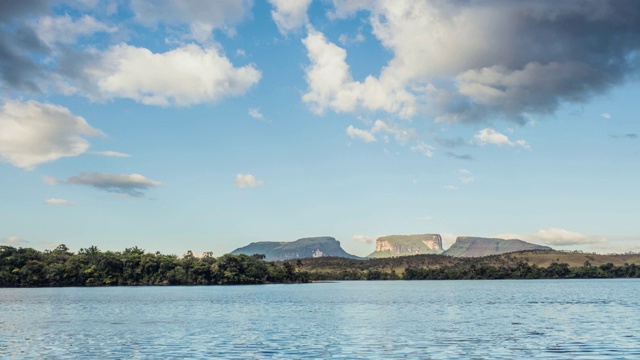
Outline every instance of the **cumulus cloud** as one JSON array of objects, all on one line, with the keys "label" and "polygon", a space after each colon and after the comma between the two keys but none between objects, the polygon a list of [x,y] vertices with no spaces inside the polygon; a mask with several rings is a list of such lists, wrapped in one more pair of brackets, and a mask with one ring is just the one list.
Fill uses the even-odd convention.
[{"label": "cumulus cloud", "polygon": [[[394,56],[382,69],[379,76],[368,81],[384,86],[382,91],[405,89],[407,98],[421,99],[428,110],[441,121],[481,121],[490,115],[523,122],[526,114],[546,114],[554,112],[562,102],[582,102],[621,83],[638,72],[637,54],[640,44],[637,39],[640,34],[640,7],[635,2],[613,1],[564,1],[560,4],[553,1],[520,1],[516,2],[494,1],[473,2],[425,1],[358,1],[334,0],[335,10],[332,15],[337,18],[349,17],[359,11],[368,11],[373,34]],[[346,91],[352,84],[346,81],[331,92],[337,97],[325,102],[317,102],[315,106],[337,109],[335,104],[342,103],[353,93]],[[413,101],[397,103],[410,114],[416,107]]]},{"label": "cumulus cloud", "polygon": [[56,205],[69,206],[74,204],[74,203],[68,200],[63,199],[59,198],[49,198],[44,201],[44,204],[51,205]]},{"label": "cumulus cloud", "polygon": [[81,185],[93,187],[100,190],[127,195],[134,197],[143,197],[146,190],[156,187],[161,186],[161,182],[148,179],[142,175],[138,174],[122,174],[100,173],[94,172],[92,173],[83,173],[79,175],[70,177],[64,181],[58,181],[58,183],[76,185]]},{"label": "cumulus cloud", "polygon": [[308,8],[311,3],[311,0],[299,0],[295,1],[285,0],[269,0],[274,9],[271,12],[272,17],[278,28],[281,34],[285,35],[290,32],[298,30],[305,26],[309,22],[307,12]]},{"label": "cumulus cloud", "polygon": [[0,21],[6,21],[11,20],[30,13],[40,13],[48,11],[49,1],[47,0],[23,0],[21,1],[0,1]]},{"label": "cumulus cloud", "polygon": [[129,154],[113,151],[94,151],[90,153],[93,154],[108,157],[131,157],[131,155]]},{"label": "cumulus cloud", "polygon": [[489,128],[484,128],[474,135],[473,142],[476,144],[483,146],[489,144],[501,146],[507,145],[510,146],[518,146],[526,148],[531,148],[524,140],[519,140],[511,141],[509,137],[493,129]]},{"label": "cumulus cloud", "polygon": [[221,29],[233,34],[233,26],[242,20],[249,14],[252,4],[252,0],[219,0],[215,1],[203,0],[168,0],[164,1],[144,0],[131,0],[131,8],[135,14],[135,18],[141,23],[147,26],[154,26],[159,22],[172,25],[189,24],[192,37],[200,41],[206,41],[214,29]]},{"label": "cumulus cloud", "polygon": [[544,229],[532,234],[507,234],[495,235],[499,238],[512,239],[520,239],[526,241],[537,243],[543,243],[547,245],[554,246],[582,245],[589,244],[603,243],[607,242],[607,238],[586,235],[581,233],[569,231],[564,229],[556,228],[550,228],[548,229]]},{"label": "cumulus cloud", "polygon": [[0,243],[11,244],[17,244],[26,243],[27,241],[17,236],[11,236],[1,240]]},{"label": "cumulus cloud", "polygon": [[239,188],[254,188],[262,186],[264,184],[262,180],[257,179],[254,175],[250,174],[237,174],[236,177],[235,181],[235,185]]},{"label": "cumulus cloud", "polygon": [[[42,90],[42,86],[41,82],[45,80],[47,71],[43,70],[34,59],[36,57],[43,57],[48,56],[51,50],[41,41],[33,30],[23,24],[12,26],[7,25],[2,21],[0,21],[0,70],[0,90],[4,88],[21,91],[38,92]],[[12,1],[1,1],[0,3],[15,3]]]},{"label": "cumulus cloud", "polygon": [[360,110],[375,111],[382,110],[403,117],[409,117],[415,114],[415,97],[403,88],[396,86],[396,81],[391,78],[383,78],[379,79],[368,75],[363,82],[353,80],[346,59],[346,50],[327,40],[323,34],[309,26],[307,37],[302,40],[306,48],[311,65],[305,69],[308,90],[302,97],[303,101],[317,114],[322,114],[328,109],[337,112],[351,112]]},{"label": "cumulus cloud", "polygon": [[354,235],[351,239],[359,243],[366,244],[371,244],[375,242],[375,239],[366,235]]},{"label": "cumulus cloud", "polygon": [[376,140],[375,136],[370,132],[366,130],[358,129],[351,125],[349,125],[349,126],[346,130],[346,132],[350,138],[354,139],[357,138],[365,142],[375,142]]},{"label": "cumulus cloud", "polygon": [[32,100],[27,102],[15,101],[7,101],[0,109],[0,161],[9,163],[15,166],[29,170],[40,164],[56,160],[65,157],[77,156],[86,152],[90,145],[84,137],[102,135],[100,131],[92,127],[81,117],[74,115],[66,108],[54,105],[41,103]]},{"label": "cumulus cloud", "polygon": [[611,119],[611,117],[610,113],[602,113],[601,116],[604,119]]},{"label": "cumulus cloud", "polygon": [[109,26],[88,15],[85,15],[75,20],[67,14],[66,15],[57,17],[45,16],[38,19],[35,28],[40,39],[49,46],[53,46],[58,43],[63,44],[74,44],[79,37],[91,35],[98,32],[103,32],[112,33],[118,30],[116,26]]},{"label": "cumulus cloud", "polygon": [[234,67],[232,63],[215,48],[203,48],[194,44],[185,45],[164,53],[154,53],[147,49],[124,44],[119,44],[108,49],[100,55],[102,60],[85,68],[85,75],[97,85],[98,96],[105,98],[129,98],[144,104],[165,106],[170,105],[186,106],[195,104],[215,101],[225,96],[243,94],[260,80],[261,74],[253,65]]}]

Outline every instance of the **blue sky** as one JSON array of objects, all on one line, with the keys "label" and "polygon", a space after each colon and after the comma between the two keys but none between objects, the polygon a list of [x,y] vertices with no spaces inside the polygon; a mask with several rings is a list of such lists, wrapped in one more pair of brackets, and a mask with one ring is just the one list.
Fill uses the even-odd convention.
[{"label": "blue sky", "polygon": [[441,233],[447,247],[460,235],[518,238],[559,249],[604,252],[640,251],[640,127],[637,120],[640,95],[640,4],[629,1],[522,1],[518,2],[372,1],[118,1],[46,1],[0,2],[0,243],[44,249],[64,243],[73,250],[94,245],[106,251],[132,247],[177,254],[213,251],[217,256],[254,241],[289,241],[308,236],[335,236],[347,251],[362,256],[373,251],[376,236],[396,234]]}]

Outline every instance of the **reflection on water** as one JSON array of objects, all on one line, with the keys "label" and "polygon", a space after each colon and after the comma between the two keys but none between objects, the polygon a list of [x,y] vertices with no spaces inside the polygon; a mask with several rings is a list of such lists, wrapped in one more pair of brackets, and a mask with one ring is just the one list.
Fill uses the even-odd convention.
[{"label": "reflection on water", "polygon": [[289,285],[190,287],[151,287],[0,289],[0,358],[208,358],[414,358],[418,359],[477,358],[551,358],[592,359],[597,358],[640,359],[640,279],[625,280],[439,281],[348,282]]}]

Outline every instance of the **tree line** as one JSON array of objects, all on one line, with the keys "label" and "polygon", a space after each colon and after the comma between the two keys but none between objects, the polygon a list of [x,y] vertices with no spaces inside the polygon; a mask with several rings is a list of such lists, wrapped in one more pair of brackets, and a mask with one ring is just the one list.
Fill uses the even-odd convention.
[{"label": "tree line", "polygon": [[547,267],[541,267],[521,261],[515,265],[507,266],[500,266],[484,264],[477,265],[473,263],[469,265],[458,266],[420,267],[409,266],[400,274],[394,270],[388,271],[377,269],[360,270],[356,269],[344,269],[332,271],[318,271],[309,273],[310,280],[449,280],[478,280],[501,279],[576,279],[599,278],[640,278],[640,266],[633,264],[626,264],[618,266],[611,263],[594,266],[587,262],[582,266],[572,267],[565,263],[552,263]]},{"label": "tree line", "polygon": [[297,269],[294,264],[266,262],[263,255],[225,255],[216,258],[209,252],[198,258],[190,251],[181,257],[158,253],[148,253],[137,247],[127,248],[123,251],[101,251],[95,246],[80,249],[77,253],[70,252],[66,245],[59,245],[56,249],[41,252],[31,248],[16,248],[9,246],[0,246],[0,287],[37,287],[82,286],[137,285],[200,285],[294,283],[308,282],[308,273]]},{"label": "tree line", "polygon": [[554,262],[545,267],[530,264],[525,260],[508,257],[464,258],[453,258],[435,255],[387,259],[355,260],[336,258],[320,258],[272,262],[264,261],[264,255],[235,255],[227,254],[216,258],[209,252],[197,257],[190,251],[181,257],[157,253],[148,253],[137,247],[127,248],[123,251],[101,251],[95,246],[80,249],[77,253],[70,252],[64,244],[54,249],[41,252],[31,248],[16,248],[9,246],[0,246],[0,287],[98,286],[135,285],[213,285],[236,284],[299,283],[319,280],[451,280],[474,279],[553,279],[576,278],[640,278],[640,266],[635,264],[615,265],[611,263],[594,266],[587,261],[581,266],[571,267],[567,264]]}]

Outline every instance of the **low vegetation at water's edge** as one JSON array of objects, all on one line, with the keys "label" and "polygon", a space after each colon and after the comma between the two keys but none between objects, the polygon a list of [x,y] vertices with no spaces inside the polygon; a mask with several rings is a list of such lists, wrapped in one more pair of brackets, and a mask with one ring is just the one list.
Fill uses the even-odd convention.
[{"label": "low vegetation at water's edge", "polygon": [[16,248],[8,246],[0,246],[0,287],[92,286],[125,285],[204,285],[237,284],[292,283],[308,282],[307,272],[298,271],[291,263],[277,263],[264,261],[264,256],[232,255],[228,254],[214,259],[210,252],[196,258],[190,251],[182,257],[157,253],[147,253],[138,247],[128,248],[121,252],[101,251],[95,246],[80,250],[77,254],[70,252],[66,246],[60,245],[55,250],[42,252],[29,248]]}]

